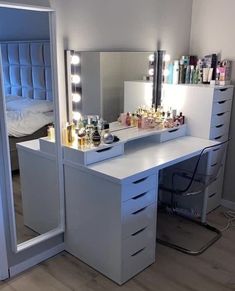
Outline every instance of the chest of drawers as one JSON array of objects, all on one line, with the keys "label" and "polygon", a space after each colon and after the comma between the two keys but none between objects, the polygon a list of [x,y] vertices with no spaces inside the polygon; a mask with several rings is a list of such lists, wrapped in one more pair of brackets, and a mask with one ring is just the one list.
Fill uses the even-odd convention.
[{"label": "chest of drawers", "polygon": [[157,202],[157,175],[149,173],[144,173],[137,177],[135,175],[128,180],[128,182],[118,183],[113,182],[94,175],[90,172],[85,172],[81,168],[69,165],[65,165],[66,199],[66,232],[65,236],[66,250],[117,283],[122,284],[141,271],[156,261],[155,260],[156,220]]},{"label": "chest of drawers", "polygon": [[[187,130],[187,134],[196,137],[214,140],[221,142],[228,140],[229,136],[229,129],[232,103],[233,99],[233,86],[220,86],[198,85],[165,85],[163,92],[163,105],[182,111],[186,117]],[[207,213],[219,206],[220,204],[222,194],[223,184],[224,167],[223,167],[216,182],[207,189],[205,194],[207,198],[206,204],[206,211]],[[195,207],[197,210],[201,208],[201,200],[195,201],[195,197],[192,202],[188,201],[188,205]],[[216,153],[214,153],[214,162],[216,162]]]}]

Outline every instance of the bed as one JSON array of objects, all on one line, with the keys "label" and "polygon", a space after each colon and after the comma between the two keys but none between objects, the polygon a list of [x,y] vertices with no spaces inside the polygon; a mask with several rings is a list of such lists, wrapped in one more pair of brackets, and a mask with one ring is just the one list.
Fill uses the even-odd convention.
[{"label": "bed", "polygon": [[10,149],[11,163],[11,167],[12,171],[18,170],[18,159],[16,147],[16,143],[41,137],[47,135],[47,126],[53,122],[53,102],[52,89],[51,72],[50,49],[50,42],[47,40],[35,40],[31,41],[19,41],[1,42],[2,63],[3,67],[4,87],[6,102],[6,115]]}]

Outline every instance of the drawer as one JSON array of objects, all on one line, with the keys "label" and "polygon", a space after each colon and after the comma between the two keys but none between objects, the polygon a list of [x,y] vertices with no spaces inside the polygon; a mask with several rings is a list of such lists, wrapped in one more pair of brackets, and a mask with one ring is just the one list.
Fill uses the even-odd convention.
[{"label": "drawer", "polygon": [[153,223],[156,219],[156,211],[157,205],[158,204],[154,203],[150,205],[142,208],[137,211],[134,211],[128,215],[124,216],[122,219],[122,238],[124,239],[130,236],[140,230],[148,226],[153,224]]},{"label": "drawer", "polygon": [[218,207],[221,203],[222,190],[223,182],[223,170],[220,176],[219,176],[217,180],[208,187],[207,193],[208,197],[207,204],[207,213],[213,210]]},{"label": "drawer", "polygon": [[225,152],[227,145],[226,144],[219,146],[212,149],[209,155],[208,164],[211,165],[215,164],[216,163],[221,159],[221,155],[225,156],[225,154],[224,150]]},{"label": "drawer", "polygon": [[122,282],[124,282],[128,280],[155,262],[155,241],[147,246],[138,250],[138,251],[131,255],[127,257],[123,260],[122,277]]},{"label": "drawer", "polygon": [[215,101],[228,100],[233,98],[233,88],[219,88],[221,89],[217,88],[219,89],[215,89],[213,99],[214,103]]},{"label": "drawer", "polygon": [[170,130],[164,132],[160,134],[160,142],[164,142],[170,140],[180,137],[185,136],[186,134],[186,125],[183,125],[177,128],[171,129],[168,129]]},{"label": "drawer", "polygon": [[228,132],[224,133],[226,134],[222,134],[211,137],[210,139],[215,140],[219,142],[224,142],[228,140]]},{"label": "drawer", "polygon": [[232,101],[233,100],[220,100],[222,101],[214,102],[213,101],[212,115],[217,115],[215,114],[223,113],[229,111],[231,111]]},{"label": "drawer", "polygon": [[229,128],[229,124],[227,123],[223,124],[221,124],[216,126],[216,127],[211,128],[210,133],[210,139],[213,139],[222,135],[227,134],[228,134]]},{"label": "drawer", "polygon": [[156,239],[156,227],[154,227],[155,224],[152,225],[141,229],[140,230],[133,234],[128,238],[124,240],[123,241],[122,251],[123,259],[124,259],[134,254],[139,251],[139,250],[144,248],[151,243],[154,243]]},{"label": "drawer", "polygon": [[156,202],[156,190],[155,188],[153,189],[148,191],[137,195],[126,201],[122,204],[122,215],[124,216],[129,215],[129,214],[139,210],[155,202]]},{"label": "drawer", "polygon": [[222,124],[227,124],[225,123],[229,124],[230,121],[231,111],[226,111],[228,112],[219,113],[215,115],[212,115],[211,123],[211,127],[215,127]]},{"label": "drawer", "polygon": [[101,161],[114,157],[121,155],[124,153],[124,144],[116,144],[112,146],[100,146],[99,148],[95,149],[85,150],[85,151],[72,147],[64,146],[63,150],[64,152],[64,159],[71,162],[78,163],[83,165],[87,165]]},{"label": "drawer", "polygon": [[155,175],[152,175],[148,176],[138,177],[138,179],[134,180],[133,181],[123,185],[122,188],[122,201],[125,201],[142,194],[154,188],[156,188],[157,178],[157,176]]}]

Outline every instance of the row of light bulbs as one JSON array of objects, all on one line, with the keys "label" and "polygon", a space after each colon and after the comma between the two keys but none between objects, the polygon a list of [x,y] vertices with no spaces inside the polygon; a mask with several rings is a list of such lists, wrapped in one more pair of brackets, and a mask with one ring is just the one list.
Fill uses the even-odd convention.
[{"label": "row of light bulbs", "polygon": [[[163,61],[166,63],[170,62],[171,58],[169,54],[164,54]],[[153,63],[155,61],[155,57],[154,54],[150,54],[152,55],[149,55],[149,62]],[[163,74],[165,77],[169,75],[169,70],[165,68],[163,71]],[[154,70],[155,69],[151,68],[149,70],[149,76],[153,76],[154,74]]]}]

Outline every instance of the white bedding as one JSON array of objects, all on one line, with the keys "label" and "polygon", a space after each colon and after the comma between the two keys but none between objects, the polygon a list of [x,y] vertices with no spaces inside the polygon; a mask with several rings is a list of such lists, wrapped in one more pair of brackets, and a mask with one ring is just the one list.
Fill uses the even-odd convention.
[{"label": "white bedding", "polygon": [[27,98],[24,98],[16,96],[6,96],[6,107],[7,111],[6,113],[8,133],[9,136],[20,137],[32,134],[39,129],[48,124],[54,122],[53,109],[53,102],[49,101],[39,100],[35,100]]}]

